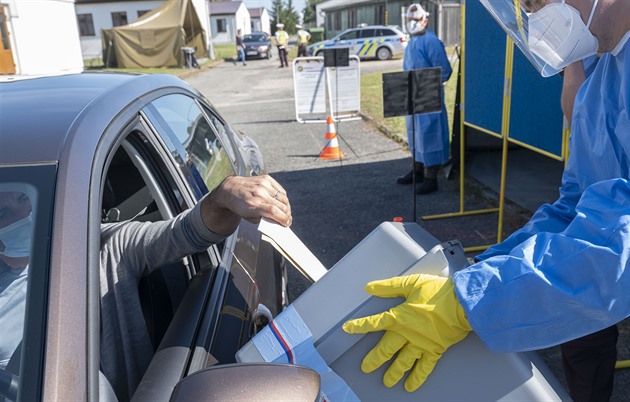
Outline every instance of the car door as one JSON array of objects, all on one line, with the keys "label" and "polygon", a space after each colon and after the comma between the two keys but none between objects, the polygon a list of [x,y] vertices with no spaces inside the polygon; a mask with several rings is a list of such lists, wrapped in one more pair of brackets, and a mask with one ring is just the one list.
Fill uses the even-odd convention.
[{"label": "car door", "polygon": [[360,33],[361,46],[356,54],[361,58],[369,58],[374,57],[376,49],[378,45],[375,37],[376,33],[374,28],[363,28]]},{"label": "car door", "polygon": [[[157,400],[168,396],[183,373],[191,373],[206,367],[210,364],[234,362],[234,353],[258,331],[255,322],[260,303],[259,293],[250,270],[256,270],[257,250],[243,233],[242,224],[235,234],[229,237],[221,244],[210,249],[208,255],[201,254],[191,257],[190,266],[187,270],[191,273],[190,283],[180,299],[178,308],[173,310],[173,316],[154,330],[161,335],[160,342],[155,344],[155,354],[133,398]],[[144,108],[142,114],[151,130],[168,153],[162,155],[163,160],[168,155],[181,178],[181,185],[187,187],[192,198],[196,201],[221,183],[225,177],[235,174],[235,168],[238,160],[234,145],[221,136],[212,121],[196,99],[184,94],[170,94],[157,99]],[[260,242],[260,233],[251,228]],[[155,386],[156,377],[160,379],[160,387]],[[170,363],[165,368],[165,359]],[[183,345],[189,346],[180,350]]]},{"label": "car door", "polygon": [[355,29],[349,30],[339,35],[334,47],[348,47],[350,54],[356,54],[360,48],[360,44],[358,42],[359,35],[359,31]]}]

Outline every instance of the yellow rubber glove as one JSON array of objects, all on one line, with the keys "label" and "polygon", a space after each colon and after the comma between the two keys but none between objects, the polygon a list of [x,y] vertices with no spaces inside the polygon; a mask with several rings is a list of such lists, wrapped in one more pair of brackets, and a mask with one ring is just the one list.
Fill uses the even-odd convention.
[{"label": "yellow rubber glove", "polygon": [[413,392],[423,384],[439,358],[447,348],[463,339],[471,330],[462,307],[455,294],[452,279],[424,274],[416,274],[371,282],[366,285],[366,292],[381,297],[405,297],[406,301],[383,313],[347,321],[343,326],[344,331],[352,334],[386,331],[380,341],[365,357],[361,366],[362,371],[366,373],[372,372],[398,353],[396,357],[384,375],[383,382],[388,387],[394,386],[404,375],[407,371],[411,371],[404,385],[407,392]]}]

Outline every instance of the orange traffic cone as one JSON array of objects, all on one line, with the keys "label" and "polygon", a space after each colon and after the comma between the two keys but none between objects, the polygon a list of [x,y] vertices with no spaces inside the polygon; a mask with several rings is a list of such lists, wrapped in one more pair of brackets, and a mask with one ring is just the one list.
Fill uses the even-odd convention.
[{"label": "orange traffic cone", "polygon": [[331,159],[340,159],[345,157],[339,147],[334,124],[332,117],[328,115],[327,120],[327,131],[325,135],[326,144],[324,150],[319,154],[320,159],[328,160]]}]

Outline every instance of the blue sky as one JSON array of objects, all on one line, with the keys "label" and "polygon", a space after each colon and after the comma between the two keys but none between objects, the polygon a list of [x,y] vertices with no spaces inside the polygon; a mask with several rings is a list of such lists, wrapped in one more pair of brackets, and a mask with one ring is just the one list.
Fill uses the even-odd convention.
[{"label": "blue sky", "polygon": [[[255,7],[263,7],[267,8],[267,11],[271,11],[272,0],[243,0],[246,6],[250,8]],[[295,9],[298,13],[302,12],[306,4],[306,0],[293,0],[293,5]],[[286,0],[284,1],[286,4]]]}]

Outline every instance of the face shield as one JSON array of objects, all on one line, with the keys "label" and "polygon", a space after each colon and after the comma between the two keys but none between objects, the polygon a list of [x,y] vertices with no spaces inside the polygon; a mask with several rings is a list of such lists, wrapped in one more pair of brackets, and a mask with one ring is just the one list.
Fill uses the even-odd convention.
[{"label": "face shield", "polygon": [[[562,70],[553,67],[531,52],[528,40],[529,36],[529,18],[531,13],[526,11],[522,6],[520,0],[480,0],[481,3],[493,17],[543,77],[548,77],[556,74]],[[533,12],[538,11],[545,5],[545,0],[533,0],[530,2],[539,4],[541,7],[529,11]],[[551,0],[546,3],[557,2],[562,2],[559,0]]]},{"label": "face shield", "polygon": [[420,4],[413,4],[409,6],[405,15],[405,25],[407,32],[411,35],[415,35],[423,32],[426,28],[428,23],[428,19],[429,13],[424,10]]}]

